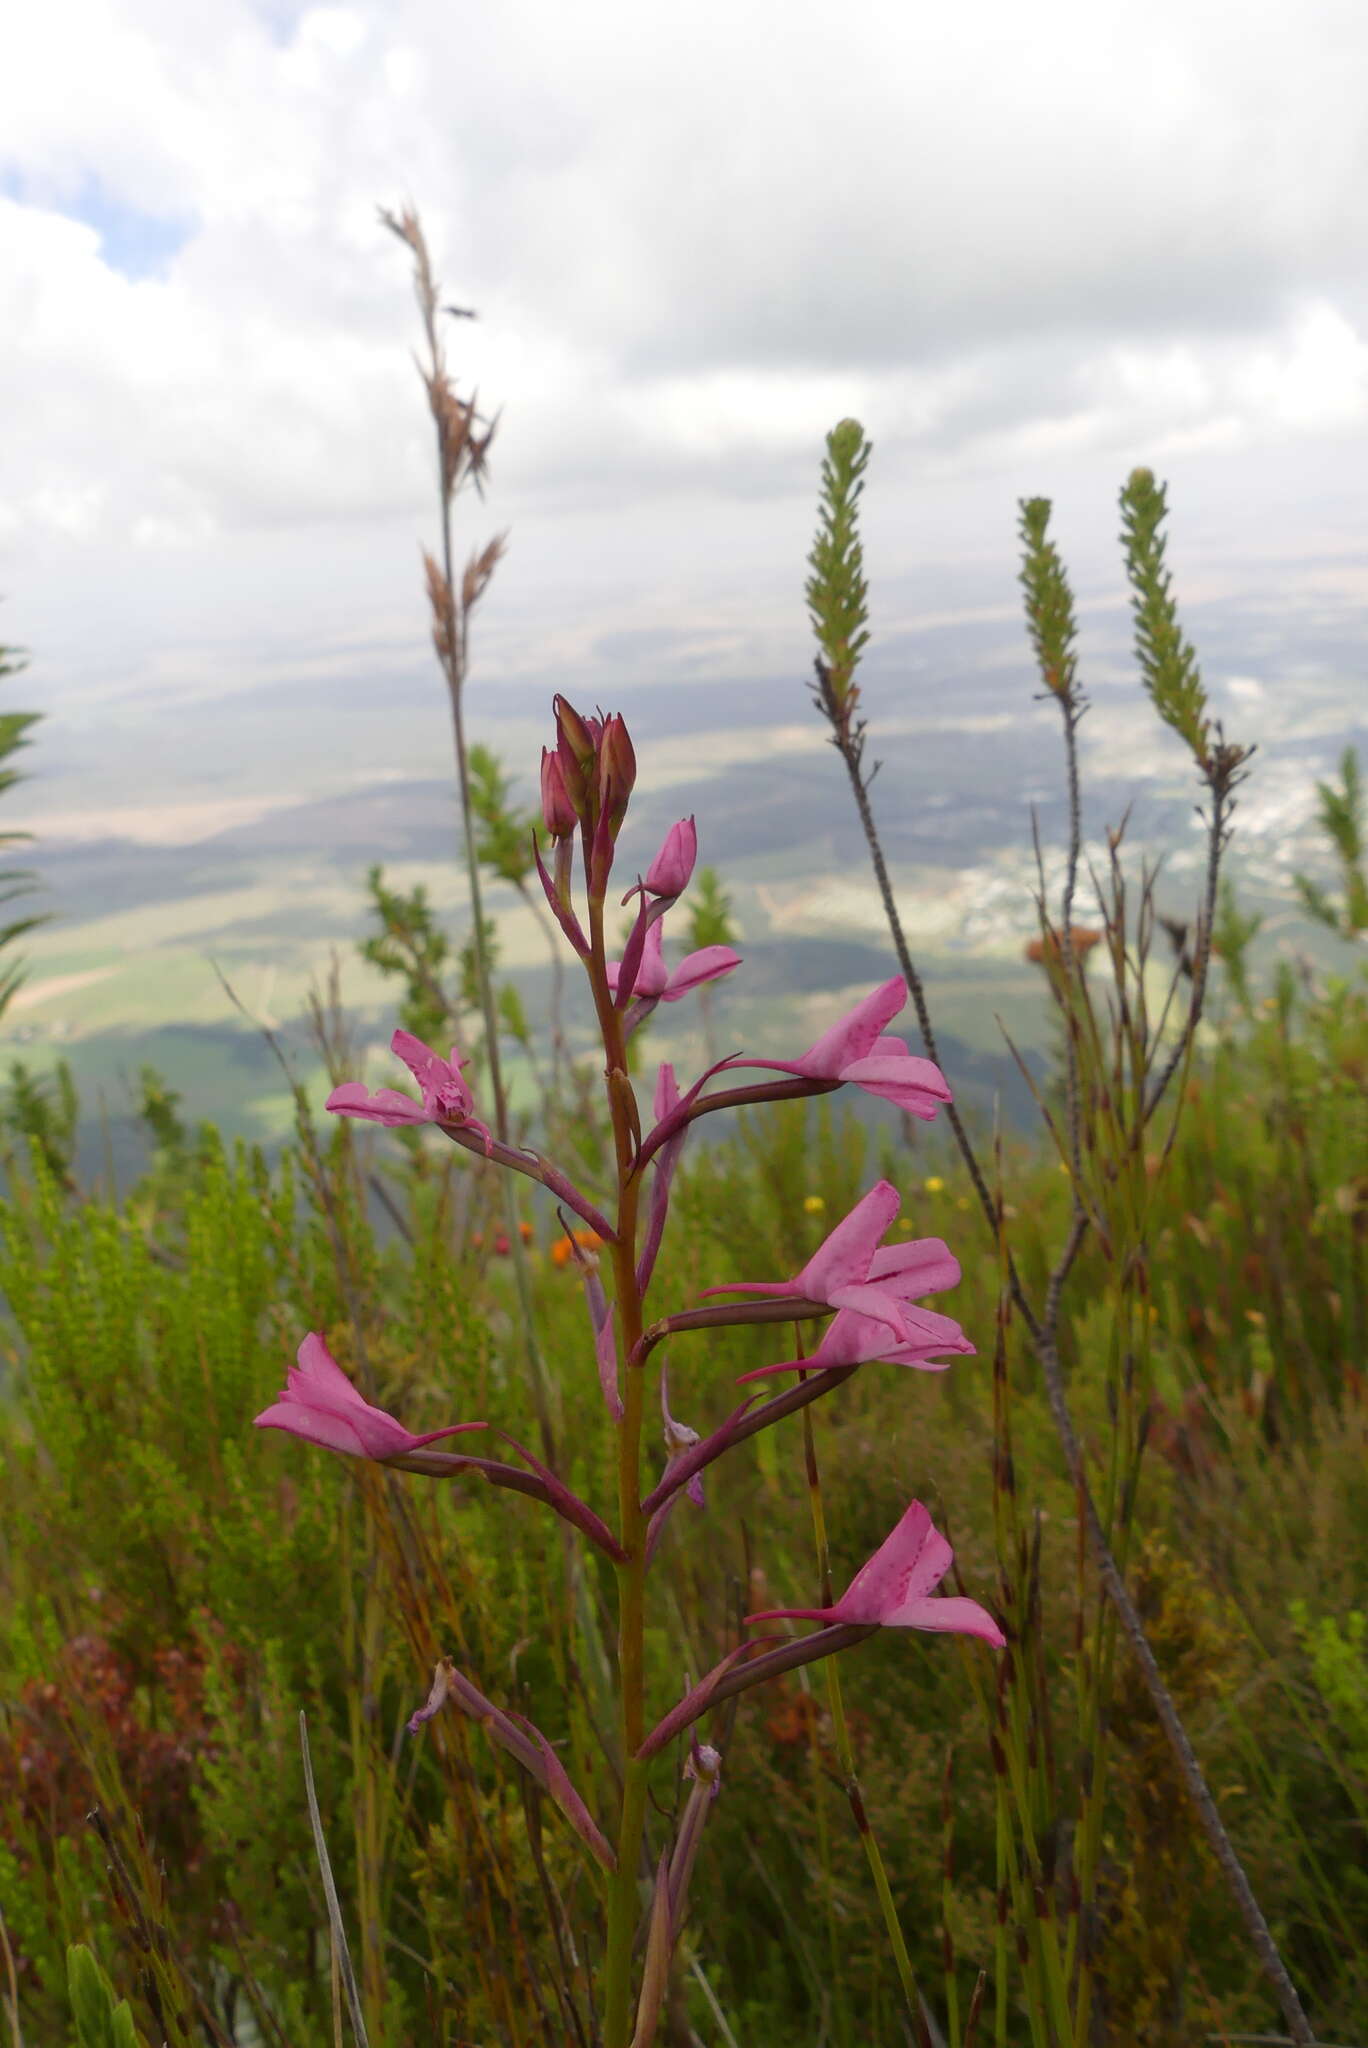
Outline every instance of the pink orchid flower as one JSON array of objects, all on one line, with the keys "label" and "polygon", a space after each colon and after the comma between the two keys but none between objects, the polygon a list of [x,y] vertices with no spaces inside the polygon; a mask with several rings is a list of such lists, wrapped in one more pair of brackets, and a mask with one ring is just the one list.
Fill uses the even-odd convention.
[{"label": "pink orchid flower", "polygon": [[954,1100],[940,1068],[928,1060],[913,1056],[900,1038],[884,1034],[884,1028],[907,1001],[907,984],[900,975],[881,985],[821,1037],[795,1062],[748,1059],[730,1060],[728,1066],[762,1067],[805,1077],[853,1084],[922,1120],[932,1120],[941,1104]]},{"label": "pink orchid flower", "polygon": [[[663,935],[659,922],[652,924],[646,934],[640,962],[633,986],[634,998],[675,1002],[696,988],[731,971],[741,964],[740,956],[727,947],[719,945],[708,946],[686,956],[671,973],[666,967],[663,954]],[[616,993],[620,962],[610,962],[607,966],[608,986]]]},{"label": "pink orchid flower", "polygon": [[926,1507],[914,1500],[887,1539],[856,1574],[843,1596],[828,1608],[768,1610],[744,1617],[750,1623],[781,1619],[805,1619],[827,1624],[874,1625],[976,1635],[999,1649],[1006,1640],[994,1618],[978,1603],[966,1597],[932,1597],[954,1560],[950,1543],[934,1526]]},{"label": "pink orchid flower", "polygon": [[384,1461],[399,1459],[443,1438],[488,1426],[484,1422],[465,1423],[416,1435],[403,1428],[392,1416],[366,1402],[332,1357],[321,1334],[309,1333],[298,1348],[297,1364],[288,1369],[287,1386],[278,1401],[253,1419],[256,1427],[277,1428],[339,1453]]},{"label": "pink orchid flower", "polygon": [[[900,1212],[901,1198],[892,1184],[882,1179],[835,1228],[804,1267],[789,1281],[770,1283],[734,1283],[706,1290],[704,1294],[751,1293],[821,1303],[838,1310],[848,1309],[893,1331],[899,1345],[915,1345],[918,1334],[905,1305],[904,1275],[912,1269],[908,1245],[879,1249],[879,1242]],[[953,1285],[959,1276],[958,1265],[946,1254],[954,1274]]]},{"label": "pink orchid flower", "polygon": [[962,1275],[959,1263],[941,1239],[924,1239],[876,1250],[869,1269],[869,1281],[894,1289],[904,1303],[904,1313],[915,1334],[908,1342],[891,1344],[888,1324],[867,1314],[843,1307],[828,1326],[812,1355],[761,1367],[739,1376],[738,1383],[746,1383],[784,1371],[813,1370],[861,1364],[878,1360],[931,1371],[946,1371],[951,1360],[938,1354],[975,1355],[975,1347],[952,1318],[910,1305],[919,1297],[957,1286]]},{"label": "pink orchid flower", "polygon": [[492,1140],[488,1128],[473,1115],[474,1099],[459,1070],[470,1061],[462,1059],[455,1045],[447,1062],[412,1034],[401,1029],[394,1032],[390,1049],[409,1067],[422,1092],[422,1104],[394,1089],[381,1089],[370,1094],[360,1082],[346,1082],[333,1090],[325,1106],[331,1113],[368,1119],[390,1126],[436,1123],[465,1126],[483,1137],[487,1151]]}]

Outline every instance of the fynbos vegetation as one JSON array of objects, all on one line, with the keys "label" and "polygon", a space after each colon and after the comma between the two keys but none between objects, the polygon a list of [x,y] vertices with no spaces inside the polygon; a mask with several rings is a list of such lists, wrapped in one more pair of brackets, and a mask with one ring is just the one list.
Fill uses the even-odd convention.
[{"label": "fynbos vegetation", "polygon": [[[1165,566],[1163,486],[1136,469],[1119,498],[1140,680],[1172,747],[1187,751],[1207,834],[1196,902],[1169,902],[1116,821],[1100,848],[1085,843],[1077,730],[1088,709],[1069,581],[1040,498],[1020,506],[1025,625],[1046,697],[1058,703],[1069,834],[1058,887],[1037,847],[1038,964],[1059,1047],[1034,1138],[975,1132],[938,1053],[934,997],[882,849],[874,774],[858,672],[873,629],[858,524],[872,448],[852,419],[828,435],[806,600],[817,644],[813,692],[858,813],[889,922],[888,977],[839,999],[811,1045],[765,1042],[719,1057],[712,1014],[746,964],[702,815],[643,845],[631,806],[650,731],[551,699],[541,762],[504,765],[466,738],[471,618],[504,540],[455,567],[452,512],[462,482],[485,483],[493,428],[454,389],[420,223],[385,216],[413,257],[438,462],[440,542],[425,564],[434,648],[451,707],[472,924],[458,937],[372,867],[365,956],[394,980],[393,1072],[364,1076],[335,982],[311,1007],[330,1090],[321,1120],[296,1080],[297,1130],[278,1163],[184,1124],[174,1095],[143,1073],[147,1171],[123,1199],[73,1176],[74,1081],[62,1110],[10,1091],[0,1252],[8,1324],[0,1599],[0,2020],[15,2048],[67,2041],[130,2048],[493,2048],[812,2044],[812,2048],[1165,2048],[1214,2040],[1354,2041],[1368,2025],[1368,1679],[1368,999],[1358,761],[1319,794],[1338,885],[1301,894],[1346,949],[1342,976],[1258,978],[1247,917],[1222,872],[1252,754],[1214,719]],[[548,1016],[531,1019],[499,977],[497,889],[532,904],[557,964]],[[703,1071],[650,1060],[647,1025],[660,1003],[698,1005]],[[504,1074],[512,1050],[534,1075],[535,1112],[516,1117]],[[569,1021],[570,976],[583,974],[596,1025],[591,1043]],[[852,1090],[885,1121],[846,1114]]]}]

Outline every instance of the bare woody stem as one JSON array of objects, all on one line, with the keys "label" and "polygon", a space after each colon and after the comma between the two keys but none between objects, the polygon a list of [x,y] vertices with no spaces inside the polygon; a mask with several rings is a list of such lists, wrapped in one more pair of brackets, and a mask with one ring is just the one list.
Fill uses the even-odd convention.
[{"label": "bare woody stem", "polygon": [[[465,474],[479,482],[497,419],[481,439],[475,432],[475,402],[461,403],[450,384],[438,323],[438,293],[421,224],[410,210],[396,217],[381,209],[381,219],[413,252],[415,289],[430,360],[423,374],[436,435],[442,559],[440,580],[428,560],[429,594],[434,613],[434,644],[447,686],[451,710],[466,865],[473,923],[472,946],[480,994],[496,1129],[502,1145],[509,1145],[510,1127],[499,1050],[498,1026],[491,970],[484,942],[484,923],[463,709],[464,684],[468,666],[470,612],[500,557],[506,536],[493,541],[467,571],[458,607],[454,569],[451,504]],[[512,1183],[504,1182],[505,1210],[527,1355],[544,1452],[550,1461],[555,1451],[551,1387],[536,1336],[527,1255],[521,1238]]]},{"label": "bare woody stem", "polygon": [[[1175,1703],[1164,1682],[1141,1621],[1110,1548],[1089,1486],[1084,1456],[1068,1409],[1061,1362],[1054,1336],[1031,1306],[1009,1253],[1008,1279],[1012,1300],[1023,1317],[1041,1368],[1053,1421],[1082,1509],[1099,1579],[1113,1605],[1214,1856],[1222,1870],[1252,1946],[1271,1985],[1296,2048],[1315,2048],[1315,2039],[1297,1993],[1214,1800]],[[858,735],[832,717],[835,744],[846,765],[899,964],[911,994],[927,1056],[939,1064],[937,1047],[924,989],[911,958],[895,902],[860,763]],[[952,1103],[945,1111],[994,1238],[998,1233],[997,1209],[962,1120]],[[1208,779],[1213,796],[1208,863],[1208,903],[1213,901],[1228,791],[1214,774]],[[1200,969],[1180,1046],[1160,1078],[1166,1087],[1195,1031],[1205,979],[1211,917],[1206,915]],[[1082,1229],[1076,1219],[1073,1234],[1081,1241]],[[1157,1089],[1146,1114],[1159,1098]],[[819,685],[824,667],[818,660]]]}]

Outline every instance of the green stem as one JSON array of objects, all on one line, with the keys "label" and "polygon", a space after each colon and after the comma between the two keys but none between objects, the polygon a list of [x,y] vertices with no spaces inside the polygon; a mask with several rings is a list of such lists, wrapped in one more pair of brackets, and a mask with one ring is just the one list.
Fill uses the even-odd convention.
[{"label": "green stem", "polygon": [[645,1394],[645,1370],[628,1362],[643,1333],[642,1303],[636,1280],[637,1210],[641,1179],[634,1173],[635,1145],[626,1098],[627,1064],[621,1012],[616,1009],[607,980],[602,895],[588,900],[591,949],[587,966],[607,1062],[606,1076],[618,1171],[619,1194],[616,1241],[612,1247],[621,1356],[624,1362],[623,1414],[618,1424],[619,1540],[626,1556],[618,1567],[618,1673],[623,1782],[616,1865],[608,1884],[607,1941],[603,1985],[603,2048],[628,2048],[631,2027],[632,1955],[639,1914],[638,1887],[650,1765],[635,1756],[645,1736],[645,1684],[644,1663],[646,1519],[641,1507],[640,1456]]}]

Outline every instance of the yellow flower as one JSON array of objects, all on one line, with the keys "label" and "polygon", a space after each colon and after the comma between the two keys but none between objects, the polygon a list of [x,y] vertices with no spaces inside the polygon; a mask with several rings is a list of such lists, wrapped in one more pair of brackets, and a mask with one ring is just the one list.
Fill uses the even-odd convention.
[{"label": "yellow flower", "polygon": [[803,1204],[806,1214],[820,1214],[825,1210],[826,1204],[823,1197],[815,1193],[806,1197]]},{"label": "yellow flower", "polygon": [[959,1210],[964,1211],[969,1210],[971,1206],[970,1199],[966,1196],[961,1196],[956,1199],[956,1205]]},{"label": "yellow flower", "polygon": [[904,1233],[910,1233],[914,1227],[913,1221],[910,1217],[902,1216],[898,1218],[897,1228]]},{"label": "yellow flower", "polygon": [[941,1176],[933,1175],[924,1180],[924,1188],[927,1193],[935,1195],[943,1191],[946,1184]]}]

